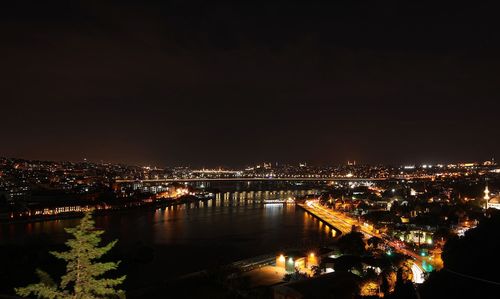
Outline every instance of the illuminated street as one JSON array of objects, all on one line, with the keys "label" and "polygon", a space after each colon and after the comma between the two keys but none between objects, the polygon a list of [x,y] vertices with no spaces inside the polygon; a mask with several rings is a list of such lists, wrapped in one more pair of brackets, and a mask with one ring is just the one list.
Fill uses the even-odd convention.
[{"label": "illuminated street", "polygon": [[414,276],[414,283],[423,283],[423,275],[425,267],[423,265],[426,263],[431,265],[432,269],[438,267],[432,267],[432,263],[426,258],[413,251],[403,248],[394,240],[390,239],[390,237],[385,234],[381,234],[374,232],[372,226],[364,223],[360,223],[355,219],[344,214],[322,206],[317,200],[307,200],[305,204],[297,204],[310,213],[315,215],[323,221],[336,228],[343,234],[346,234],[350,232],[354,226],[358,227],[359,231],[363,233],[366,238],[377,237],[384,240],[388,246],[389,246],[395,251],[413,258],[415,263],[412,269]]},{"label": "illuminated street", "polygon": [[347,298],[366,299],[499,298],[500,157],[500,113],[498,13],[495,1],[457,1],[450,3],[418,1],[169,1],[26,0],[2,2],[1,13],[0,128],[0,298],[155,298],[284,299]]}]

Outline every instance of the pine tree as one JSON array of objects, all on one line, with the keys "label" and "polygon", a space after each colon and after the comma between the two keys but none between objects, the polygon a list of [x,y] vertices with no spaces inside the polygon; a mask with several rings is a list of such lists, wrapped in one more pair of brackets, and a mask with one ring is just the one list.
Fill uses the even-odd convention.
[{"label": "pine tree", "polygon": [[108,271],[117,269],[119,262],[96,262],[116,244],[116,240],[100,248],[101,236],[104,231],[95,229],[95,223],[92,219],[91,213],[86,213],[77,227],[65,229],[67,233],[71,234],[74,238],[68,240],[66,244],[70,249],[65,252],[50,252],[56,257],[67,262],[66,270],[66,274],[62,276],[59,286],[52,280],[48,274],[40,270],[36,270],[41,282],[21,288],[16,288],[16,293],[21,296],[35,295],[39,298],[54,299],[80,299],[109,298],[123,296],[124,292],[116,288],[125,281],[125,276],[112,279],[102,277]]}]

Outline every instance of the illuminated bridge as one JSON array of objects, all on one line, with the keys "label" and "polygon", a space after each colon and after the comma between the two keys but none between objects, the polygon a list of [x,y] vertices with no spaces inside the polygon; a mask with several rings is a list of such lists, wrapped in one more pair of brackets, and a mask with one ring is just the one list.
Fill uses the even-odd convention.
[{"label": "illuminated bridge", "polygon": [[393,179],[402,179],[400,178],[367,178],[345,177],[291,177],[287,178],[279,177],[237,177],[233,178],[175,178],[153,179],[118,179],[114,181],[117,183],[132,183],[136,182],[151,183],[161,183],[184,182],[208,182],[212,181],[217,182],[248,182],[255,181],[259,182],[266,181],[266,182],[281,181],[298,182],[311,181],[315,182],[320,181],[360,181],[364,182],[369,181],[381,181]]}]

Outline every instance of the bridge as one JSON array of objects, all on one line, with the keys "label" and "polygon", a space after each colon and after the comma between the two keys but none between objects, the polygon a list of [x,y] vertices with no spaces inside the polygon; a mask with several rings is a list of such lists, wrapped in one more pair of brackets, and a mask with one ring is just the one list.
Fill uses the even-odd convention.
[{"label": "bridge", "polygon": [[400,178],[368,178],[346,177],[291,177],[287,178],[281,177],[233,177],[229,178],[174,178],[152,179],[118,179],[114,181],[117,183],[132,183],[136,182],[149,183],[162,183],[185,182],[208,182],[212,181],[219,182],[248,182],[255,181],[259,182],[288,181],[292,182],[293,181],[297,182],[316,181],[363,181],[361,182],[370,181],[382,181],[394,179],[402,179]]},{"label": "bridge", "polygon": [[385,234],[382,234],[375,232],[372,226],[367,224],[360,224],[358,220],[347,215],[322,206],[317,200],[307,200],[304,204],[300,203],[296,204],[308,213],[312,215],[328,225],[338,230],[343,234],[347,234],[351,231],[353,226],[358,227],[360,231],[366,238],[375,237],[379,238],[385,241],[385,244],[392,248],[395,251],[412,258],[414,262],[412,266],[413,278],[414,283],[424,283],[424,264],[427,263],[436,268],[429,260],[410,249],[402,248],[390,237]]}]

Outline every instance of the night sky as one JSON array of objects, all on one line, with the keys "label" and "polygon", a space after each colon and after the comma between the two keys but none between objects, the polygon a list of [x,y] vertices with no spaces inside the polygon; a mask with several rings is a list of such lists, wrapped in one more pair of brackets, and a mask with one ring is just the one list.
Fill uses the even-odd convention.
[{"label": "night sky", "polygon": [[208,1],[38,1],[0,3],[0,156],[55,160],[88,160],[164,166],[180,165],[237,167],[263,161],[295,162],[304,161],[315,164],[336,164],[355,159],[367,163],[427,163],[482,160],[500,156],[500,35],[497,29],[498,11],[491,5],[471,1],[466,5],[406,4],[382,1],[280,1],[271,3],[252,1],[242,4]]}]

